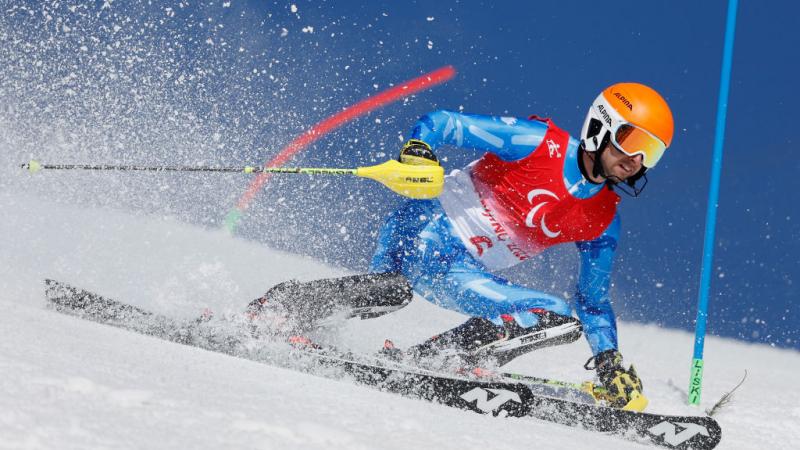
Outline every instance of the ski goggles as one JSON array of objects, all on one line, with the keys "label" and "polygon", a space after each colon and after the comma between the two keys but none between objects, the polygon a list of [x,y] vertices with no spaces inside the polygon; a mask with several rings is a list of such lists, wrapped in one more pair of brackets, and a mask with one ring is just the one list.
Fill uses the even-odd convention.
[{"label": "ski goggles", "polygon": [[643,165],[648,168],[653,168],[662,157],[666,149],[665,143],[648,131],[633,124],[624,119],[614,108],[609,107],[602,95],[594,102],[586,124],[587,132],[586,136],[592,136],[599,135],[603,129],[610,131],[610,140],[617,149],[629,156],[643,155]]}]

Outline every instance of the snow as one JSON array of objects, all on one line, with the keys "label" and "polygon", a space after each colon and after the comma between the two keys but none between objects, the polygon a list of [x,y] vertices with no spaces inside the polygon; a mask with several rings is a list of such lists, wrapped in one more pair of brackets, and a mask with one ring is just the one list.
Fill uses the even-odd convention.
[{"label": "snow", "polygon": [[[309,279],[345,273],[307,258],[276,251],[217,231],[190,226],[173,219],[62,204],[18,192],[0,192],[0,206],[6,217],[0,223],[0,311],[0,448],[123,448],[405,449],[410,448],[462,449],[467,448],[635,449],[644,445],[530,419],[493,418],[333,380],[196,349],[65,316],[45,308],[42,280],[48,276],[167,314],[191,318],[207,306],[218,312],[236,312],[272,285],[289,278]],[[717,417],[723,429],[722,449],[793,448],[800,438],[800,409],[794,381],[800,365],[799,352],[713,337],[706,340],[705,379],[702,409],[707,409],[748,371],[747,381]],[[641,374],[652,411],[671,413],[701,413],[684,404],[693,337],[684,331],[663,329],[650,325],[620,323],[622,351]],[[408,308],[383,318],[345,324],[332,339],[357,350],[374,351],[387,336],[403,347],[459,322],[461,317],[416,298]],[[581,365],[589,357],[588,346],[582,342],[540,351],[512,362],[510,370],[574,380],[588,379]]]}]

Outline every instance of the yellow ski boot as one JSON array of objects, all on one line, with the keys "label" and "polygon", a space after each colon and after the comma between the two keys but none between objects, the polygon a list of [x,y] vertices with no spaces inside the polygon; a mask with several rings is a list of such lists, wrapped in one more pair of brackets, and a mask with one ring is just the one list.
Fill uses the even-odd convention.
[{"label": "yellow ski boot", "polygon": [[[643,411],[650,401],[644,395],[641,381],[632,365],[626,370],[622,365],[622,356],[617,350],[608,350],[597,355],[586,363],[587,370],[595,369],[601,382],[602,387],[591,383],[584,383],[584,390],[592,395],[596,400],[604,402],[612,407],[633,411]],[[595,367],[588,367],[593,360]]]}]

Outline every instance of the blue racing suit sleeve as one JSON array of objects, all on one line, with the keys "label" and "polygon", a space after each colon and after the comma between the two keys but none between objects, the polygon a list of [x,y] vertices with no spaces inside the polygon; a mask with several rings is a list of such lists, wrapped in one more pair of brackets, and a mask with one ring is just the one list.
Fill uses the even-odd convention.
[{"label": "blue racing suit sleeve", "polygon": [[534,151],[542,141],[547,130],[547,125],[540,121],[509,117],[466,114],[444,110],[440,110],[422,116],[414,126],[411,138],[425,141],[434,149],[442,145],[448,145],[494,153],[500,158],[506,161],[514,161],[524,158]]},{"label": "blue racing suit sleeve", "polygon": [[616,320],[609,297],[610,277],[614,257],[620,232],[620,221],[618,213],[609,226],[601,236],[591,241],[577,242],[581,263],[576,295],[576,312],[583,325],[584,332],[594,355],[607,350],[618,349]]}]

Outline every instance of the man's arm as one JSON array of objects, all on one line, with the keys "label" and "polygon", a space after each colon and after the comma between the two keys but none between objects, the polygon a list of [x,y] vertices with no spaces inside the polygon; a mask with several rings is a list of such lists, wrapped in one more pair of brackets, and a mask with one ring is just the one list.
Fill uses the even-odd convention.
[{"label": "man's arm", "polygon": [[547,130],[547,125],[540,121],[508,117],[465,114],[444,110],[440,110],[422,116],[414,126],[411,138],[426,142],[433,150],[442,145],[448,145],[493,153],[505,161],[515,161],[528,156],[541,142]]},{"label": "man's arm", "polygon": [[591,241],[577,242],[581,260],[579,280],[577,285],[576,300],[576,312],[583,325],[585,334],[594,355],[607,350],[617,350],[617,329],[615,317],[609,298],[610,278],[613,261],[620,231],[620,221],[618,213],[604,233],[599,237]]}]

